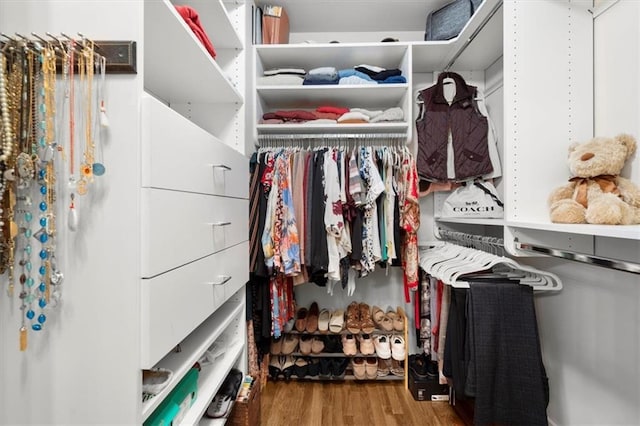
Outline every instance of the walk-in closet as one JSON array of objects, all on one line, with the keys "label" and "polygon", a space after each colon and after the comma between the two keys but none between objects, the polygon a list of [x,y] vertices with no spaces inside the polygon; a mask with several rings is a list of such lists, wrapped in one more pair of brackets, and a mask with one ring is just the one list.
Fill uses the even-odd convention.
[{"label": "walk-in closet", "polygon": [[[640,425],[640,157],[636,142],[640,137],[640,2],[633,0],[78,0],[0,0],[0,425],[494,425]],[[594,159],[593,177],[569,163]]]}]

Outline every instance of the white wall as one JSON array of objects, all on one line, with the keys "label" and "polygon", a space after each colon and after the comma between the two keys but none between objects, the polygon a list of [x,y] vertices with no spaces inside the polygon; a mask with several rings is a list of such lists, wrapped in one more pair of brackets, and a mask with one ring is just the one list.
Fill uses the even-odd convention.
[{"label": "white wall", "polygon": [[[640,425],[640,279],[638,275],[556,259],[538,259],[531,262],[535,266],[558,274],[563,279],[564,289],[558,294],[537,296],[537,310],[544,360],[550,380],[551,396],[548,414],[552,422],[559,425]],[[595,134],[612,135],[624,131],[640,137],[640,118],[638,73],[640,61],[640,2],[632,0],[621,0],[595,18],[594,26],[595,50],[594,54],[595,102]],[[637,153],[632,161],[634,181],[640,184],[639,157]],[[602,7],[611,2],[600,2]]]},{"label": "white wall", "polygon": [[[0,424],[83,424],[131,424],[133,419],[140,419],[140,406],[139,333],[135,328],[139,323],[139,205],[137,189],[140,185],[138,105],[141,89],[141,79],[134,75],[107,75],[107,108],[111,126],[103,149],[106,172],[86,196],[77,199],[80,221],[79,231],[70,235],[66,228],[69,196],[66,190],[66,178],[59,178],[58,200],[61,207],[58,216],[59,245],[57,255],[64,277],[62,306],[47,312],[48,319],[42,332],[29,332],[29,345],[26,353],[18,350],[18,332],[20,325],[19,284],[12,300],[6,296],[6,277],[1,277],[0,310]],[[57,35],[62,32],[75,37],[78,31],[95,40],[142,40],[142,1],[31,1],[1,0],[0,5],[0,27],[4,33],[29,35],[33,31],[43,35],[47,31]],[[82,152],[82,141],[76,155]],[[138,72],[143,73],[138,60]]]}]

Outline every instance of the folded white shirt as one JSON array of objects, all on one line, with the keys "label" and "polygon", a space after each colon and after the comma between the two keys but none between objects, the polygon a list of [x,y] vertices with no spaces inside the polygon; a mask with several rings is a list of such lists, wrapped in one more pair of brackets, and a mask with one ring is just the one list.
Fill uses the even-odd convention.
[{"label": "folded white shirt", "polygon": [[304,80],[304,76],[296,75],[279,74],[275,75],[260,77],[258,78],[256,83],[258,86],[277,85],[302,85]]},{"label": "folded white shirt", "polygon": [[356,112],[350,111],[340,116],[337,121],[340,122],[347,121],[345,120],[360,119],[369,122],[370,120],[369,116],[366,115],[360,112]]}]

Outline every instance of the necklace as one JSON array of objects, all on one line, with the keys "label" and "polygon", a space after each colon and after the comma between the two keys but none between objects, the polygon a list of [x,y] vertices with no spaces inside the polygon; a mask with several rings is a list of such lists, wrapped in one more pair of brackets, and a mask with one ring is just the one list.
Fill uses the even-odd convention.
[{"label": "necklace", "polygon": [[[4,200],[4,195],[6,191],[7,180],[5,178],[5,172],[8,168],[7,164],[12,152],[14,136],[14,129],[12,125],[10,114],[9,84],[7,76],[9,69],[6,54],[4,50],[0,54],[0,131],[2,136],[1,140],[0,169],[0,200]],[[5,223],[4,210],[2,205],[0,205],[0,240],[2,256],[2,262],[0,262],[0,273],[4,273],[7,268],[8,248],[7,239],[9,232],[5,232]],[[13,280],[9,280],[7,291],[9,296],[13,296],[14,288]]]},{"label": "necklace", "polygon": [[74,60],[75,40],[69,42],[68,66],[69,86],[69,134],[69,180],[70,200],[68,222],[68,226],[71,231],[76,231],[78,227],[78,214],[75,205],[75,195],[77,183],[74,170],[75,154],[75,104],[74,100],[75,96],[74,71]]}]

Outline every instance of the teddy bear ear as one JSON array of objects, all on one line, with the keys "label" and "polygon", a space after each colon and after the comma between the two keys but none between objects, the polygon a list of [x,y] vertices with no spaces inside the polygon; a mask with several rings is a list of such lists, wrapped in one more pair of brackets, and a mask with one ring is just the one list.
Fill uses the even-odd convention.
[{"label": "teddy bear ear", "polygon": [[628,134],[620,134],[615,137],[617,141],[622,143],[626,145],[627,151],[626,157],[627,159],[631,157],[635,151],[637,147],[637,143],[634,137]]},{"label": "teddy bear ear", "polygon": [[575,151],[580,144],[579,142],[574,142],[570,144],[568,148],[568,154],[570,154]]}]

